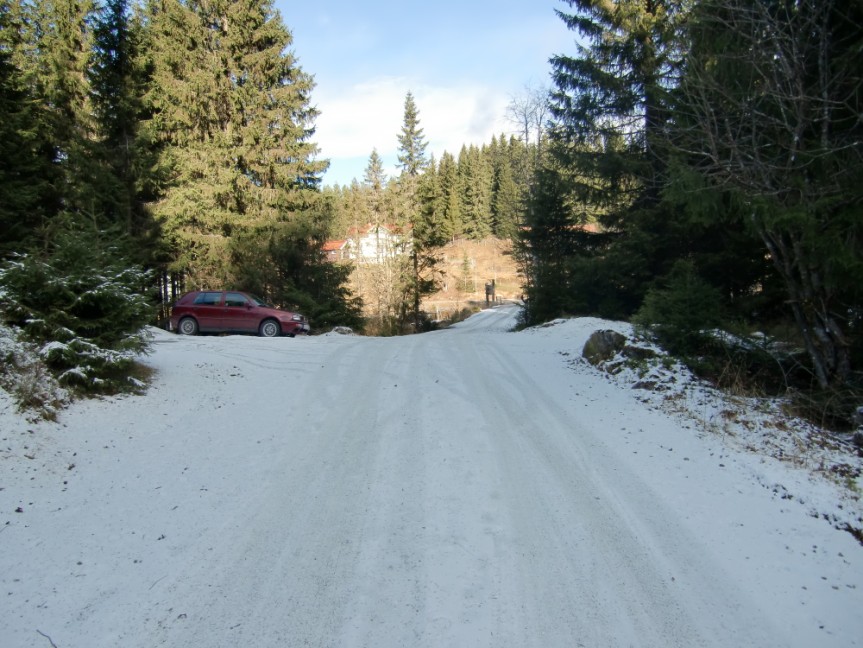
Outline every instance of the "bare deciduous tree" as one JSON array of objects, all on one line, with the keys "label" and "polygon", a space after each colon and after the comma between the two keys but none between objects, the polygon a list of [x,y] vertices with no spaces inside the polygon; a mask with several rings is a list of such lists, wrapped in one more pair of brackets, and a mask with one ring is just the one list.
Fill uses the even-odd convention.
[{"label": "bare deciduous tree", "polygon": [[541,150],[546,121],[549,113],[548,100],[549,91],[547,87],[526,84],[521,94],[512,96],[506,110],[506,116],[509,121],[518,127],[520,135],[526,146],[535,141],[537,157]]}]

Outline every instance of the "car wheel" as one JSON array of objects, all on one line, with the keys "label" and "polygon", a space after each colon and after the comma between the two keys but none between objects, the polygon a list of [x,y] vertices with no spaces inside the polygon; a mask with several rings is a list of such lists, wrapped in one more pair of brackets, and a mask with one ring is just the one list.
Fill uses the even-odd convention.
[{"label": "car wheel", "polygon": [[274,320],[266,320],[259,326],[259,335],[263,337],[278,337],[281,333],[281,328],[278,322]]},{"label": "car wheel", "polygon": [[196,335],[198,332],[198,325],[195,319],[189,317],[181,319],[178,325],[178,333],[185,335]]}]

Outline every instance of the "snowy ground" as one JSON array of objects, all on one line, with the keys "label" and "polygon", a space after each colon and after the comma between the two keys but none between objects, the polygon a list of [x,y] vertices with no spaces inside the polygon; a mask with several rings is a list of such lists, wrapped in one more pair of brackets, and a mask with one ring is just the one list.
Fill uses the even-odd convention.
[{"label": "snowy ground", "polygon": [[534,647],[863,646],[863,547],[839,525],[861,526],[860,480],[842,475],[860,469],[860,460],[842,447],[819,443],[814,453],[812,431],[800,423],[779,423],[761,403],[721,399],[680,376],[658,392],[631,388],[640,377],[628,369],[611,376],[578,359],[584,342],[595,329],[626,326],[582,318],[513,334],[514,308],[483,311],[453,330],[389,340],[335,335],[277,340],[235,336],[186,338],[155,330],[154,352],[145,361],[157,371],[147,396],[75,403],[56,423],[27,423],[0,394],[0,647],[13,648],[369,646]]}]

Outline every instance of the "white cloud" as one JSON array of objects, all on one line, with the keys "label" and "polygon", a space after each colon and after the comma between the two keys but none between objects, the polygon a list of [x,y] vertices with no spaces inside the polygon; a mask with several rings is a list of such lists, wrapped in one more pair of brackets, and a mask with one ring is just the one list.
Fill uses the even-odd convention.
[{"label": "white cloud", "polygon": [[[420,125],[428,143],[428,152],[438,159],[445,150],[456,156],[464,144],[481,144],[489,142],[492,136],[514,128],[504,120],[509,95],[485,85],[433,86],[403,77],[384,77],[352,85],[337,92],[319,87],[315,94],[316,104],[321,113],[318,119],[315,139],[321,150],[321,156],[335,161],[344,158],[367,158],[375,147],[385,161],[394,160],[397,149],[397,138],[403,123],[405,97],[408,91],[413,93],[419,112]],[[334,178],[332,182],[346,183],[350,178]]]},{"label": "white cloud", "polygon": [[[488,143],[492,136],[512,128],[505,121],[506,106],[509,102],[509,97],[500,91],[480,85],[466,85],[458,87],[422,89],[418,90],[415,95],[422,127],[429,143],[429,149],[439,158],[445,149],[456,156],[463,145]],[[401,119],[397,127],[401,129]]]},{"label": "white cloud", "polygon": [[404,97],[402,79],[383,79],[354,85],[334,93],[319,90],[315,96],[317,106],[321,113],[317,121],[316,140],[324,156],[333,158],[367,156],[376,146],[381,153],[390,146],[389,140],[394,140],[400,126]]}]

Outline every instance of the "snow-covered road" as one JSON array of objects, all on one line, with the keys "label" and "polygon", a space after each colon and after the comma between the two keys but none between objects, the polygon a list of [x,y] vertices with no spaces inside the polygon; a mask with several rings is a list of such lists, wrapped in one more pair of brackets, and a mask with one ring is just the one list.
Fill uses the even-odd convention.
[{"label": "snow-covered road", "polygon": [[8,455],[0,465],[0,645],[4,648],[215,647],[534,647],[854,646],[863,641],[861,549],[852,538],[779,499],[752,479],[756,458],[730,453],[720,442],[646,407],[588,368],[572,369],[560,353],[578,354],[585,332],[573,326],[513,333],[514,308],[490,309],[447,331],[387,340],[338,335],[275,340],[246,337],[179,337],[159,331],[150,363],[158,372],[147,396],[78,404],[56,425],[25,426],[3,433],[34,459]]}]

